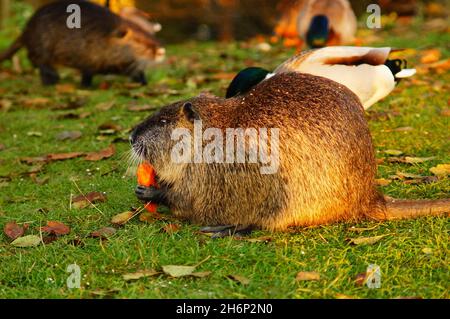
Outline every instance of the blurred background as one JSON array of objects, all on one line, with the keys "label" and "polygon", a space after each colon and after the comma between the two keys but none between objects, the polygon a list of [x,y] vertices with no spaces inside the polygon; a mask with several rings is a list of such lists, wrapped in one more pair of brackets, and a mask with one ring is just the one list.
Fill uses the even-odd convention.
[{"label": "blurred background", "polygon": [[[189,40],[215,40],[226,41],[247,39],[261,35],[272,35],[282,37],[294,36],[296,19],[300,8],[306,0],[109,0],[111,9],[117,13],[124,7],[131,6],[136,7],[148,13],[151,20],[159,22],[163,27],[158,36],[164,43],[174,43]],[[441,19],[440,24],[448,27],[449,0],[350,0],[352,7],[360,22],[364,21],[363,16],[368,15],[366,9],[369,4],[376,3],[380,5],[383,15],[388,15],[391,19],[402,19],[406,24],[411,17],[420,15],[437,19]],[[13,14],[30,14],[30,8],[36,8],[52,0],[0,0],[0,27],[5,26],[5,20]],[[104,5],[107,0],[92,0]]]}]

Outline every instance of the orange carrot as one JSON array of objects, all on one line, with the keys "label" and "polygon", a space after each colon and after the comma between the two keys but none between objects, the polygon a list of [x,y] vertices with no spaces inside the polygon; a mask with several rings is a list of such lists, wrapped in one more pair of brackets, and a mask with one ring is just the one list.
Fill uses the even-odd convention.
[{"label": "orange carrot", "polygon": [[[153,186],[157,187],[156,178],[156,174],[154,168],[148,163],[144,162],[138,166],[137,172],[137,176],[138,184],[141,185],[149,187],[149,186]],[[157,204],[149,202],[145,205],[145,209],[150,212],[154,214],[157,210]]]}]

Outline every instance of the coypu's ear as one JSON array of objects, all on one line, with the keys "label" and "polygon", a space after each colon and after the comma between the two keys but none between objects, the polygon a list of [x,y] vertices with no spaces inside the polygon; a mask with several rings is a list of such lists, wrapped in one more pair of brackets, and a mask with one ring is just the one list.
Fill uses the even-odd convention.
[{"label": "coypu's ear", "polygon": [[183,112],[187,120],[191,121],[189,122],[194,122],[195,120],[199,120],[201,119],[199,113],[195,109],[190,101],[183,104]]}]

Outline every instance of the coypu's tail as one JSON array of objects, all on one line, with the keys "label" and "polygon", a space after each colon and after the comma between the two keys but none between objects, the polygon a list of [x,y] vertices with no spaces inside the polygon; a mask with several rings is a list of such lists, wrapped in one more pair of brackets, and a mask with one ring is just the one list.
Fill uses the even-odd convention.
[{"label": "coypu's tail", "polygon": [[370,214],[368,217],[379,220],[389,220],[406,219],[427,216],[436,216],[450,213],[450,199],[430,200],[408,200],[390,199],[386,199],[386,209],[375,214]]},{"label": "coypu's tail", "polygon": [[2,52],[0,52],[0,63],[4,61],[5,60],[12,58],[13,55],[22,48],[23,45],[21,37],[20,37],[14,41],[14,42],[9,48]]}]

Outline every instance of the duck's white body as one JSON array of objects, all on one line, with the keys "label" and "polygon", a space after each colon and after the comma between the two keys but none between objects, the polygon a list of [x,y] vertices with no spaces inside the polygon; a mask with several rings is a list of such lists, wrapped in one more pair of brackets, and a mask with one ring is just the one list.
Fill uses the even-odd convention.
[{"label": "duck's white body", "polygon": [[274,73],[289,72],[297,72],[306,73],[327,78],[335,81],[346,86],[358,96],[365,110],[366,109],[389,94],[394,89],[396,82],[396,78],[407,77],[415,73],[415,69],[404,69],[394,76],[388,67],[384,64],[388,58],[391,48],[387,47],[381,48],[336,46],[306,51],[288,60],[275,69]]}]

